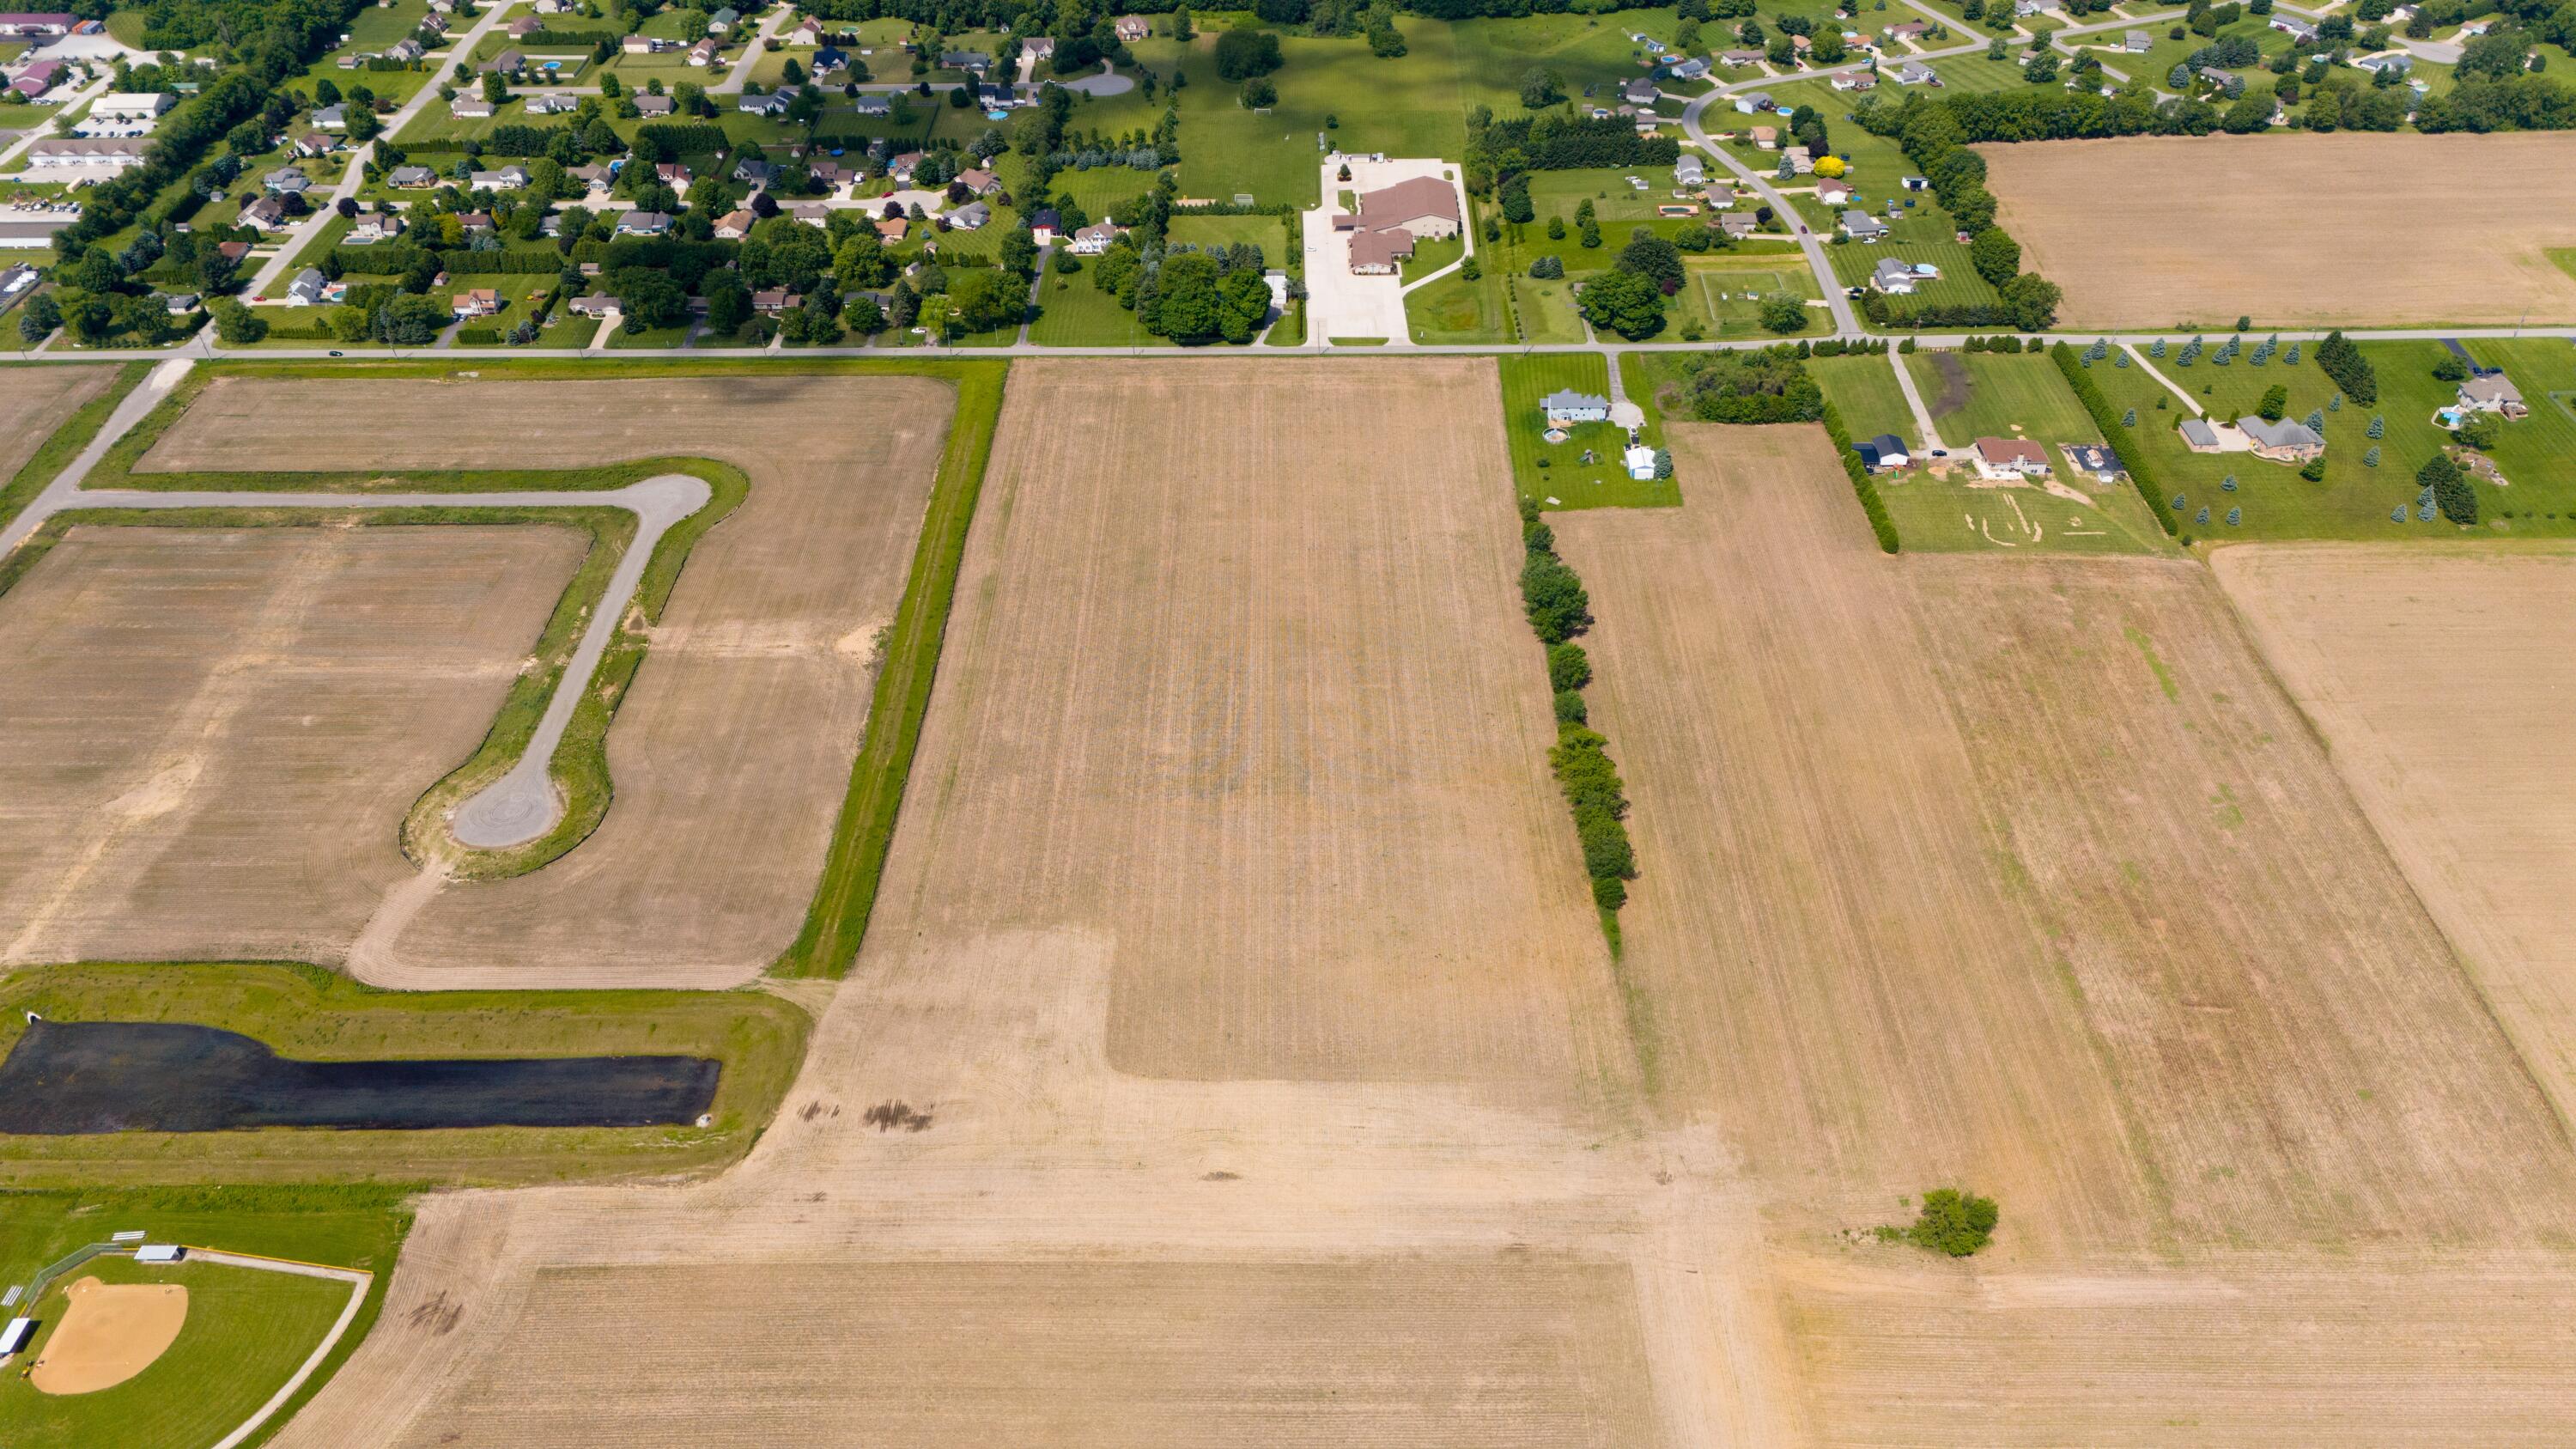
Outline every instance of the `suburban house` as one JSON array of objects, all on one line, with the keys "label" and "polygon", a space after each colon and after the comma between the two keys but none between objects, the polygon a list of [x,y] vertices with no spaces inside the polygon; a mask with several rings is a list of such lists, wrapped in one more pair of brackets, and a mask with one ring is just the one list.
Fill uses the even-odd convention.
[{"label": "suburban house", "polygon": [[618,299],[612,295],[596,293],[587,293],[569,300],[567,307],[574,315],[595,320],[605,320],[621,315]]},{"label": "suburban house", "polygon": [[1758,50],[1739,49],[1722,52],[1719,58],[1722,63],[1730,67],[1749,67],[1757,64],[1765,58],[1763,52]]},{"label": "suburban house", "polygon": [[1852,447],[1867,471],[1874,473],[1884,470],[1907,467],[1910,462],[1910,456],[1904,443],[1893,434],[1880,434],[1869,439],[1855,442]]},{"label": "suburban house", "polygon": [[991,171],[978,168],[967,168],[957,173],[954,182],[965,187],[973,195],[979,197],[991,197],[1003,190],[998,177]]},{"label": "suburban house", "polygon": [[579,101],[575,96],[559,93],[534,95],[525,100],[524,109],[529,115],[542,115],[568,113],[578,109]]},{"label": "suburban house", "polygon": [[1705,78],[1711,69],[1707,61],[1694,57],[1671,67],[1669,73],[1674,79],[1682,81],[1696,81]]},{"label": "suburban house", "polygon": [[712,37],[699,40],[688,51],[685,61],[688,66],[704,68],[714,64],[720,50],[719,43]]},{"label": "suburban house", "polygon": [[1889,42],[1896,43],[1919,41],[1928,31],[1930,22],[1917,20],[1902,22],[1885,27],[1882,33]]},{"label": "suburban house", "polygon": [[1938,267],[1928,263],[1910,263],[1894,258],[1884,258],[1877,263],[1871,275],[1870,286],[1886,295],[1908,295],[1914,292],[1920,281],[1939,278]]},{"label": "suburban house", "polygon": [[1120,229],[1110,222],[1100,222],[1075,230],[1067,250],[1076,256],[1095,256],[1107,251],[1120,234]]},{"label": "suburban house", "polygon": [[1032,238],[1039,247],[1052,246],[1061,227],[1061,214],[1052,209],[1040,209],[1029,217],[1029,227]]},{"label": "suburban house", "polygon": [[820,46],[823,30],[819,20],[809,16],[803,19],[787,36],[788,43],[800,46]]},{"label": "suburban house", "polygon": [[789,109],[793,100],[784,90],[766,93],[743,93],[738,100],[737,108],[741,113],[770,117],[783,116]]},{"label": "suburban house", "polygon": [[1021,54],[1041,62],[1052,60],[1055,50],[1055,41],[1051,36],[1037,35],[1024,38],[1021,43]]},{"label": "suburban house", "polygon": [[318,269],[306,268],[290,281],[287,291],[287,306],[317,306],[323,299],[328,287],[327,279]]},{"label": "suburban house", "polygon": [[2202,81],[2216,87],[2223,88],[2238,78],[2235,74],[2222,68],[2203,66],[2198,69],[2197,74]]},{"label": "suburban house", "polygon": [[1896,83],[1902,85],[1928,85],[1939,88],[1942,83],[1937,73],[1919,61],[1906,60],[1895,67],[1890,78]]},{"label": "suburban house", "polygon": [[754,313],[765,316],[772,316],[800,305],[803,300],[801,296],[783,288],[755,290],[750,296]]},{"label": "suburban house", "polygon": [[236,224],[258,231],[270,231],[284,228],[286,224],[285,206],[280,198],[263,196],[242,207]]},{"label": "suburban house", "polygon": [[2376,74],[2385,72],[2403,76],[2411,70],[2414,57],[2404,52],[2393,52],[2383,55],[2368,56],[2354,59],[2351,64],[2358,68],[2366,69]]},{"label": "suburban house", "polygon": [[716,219],[712,226],[712,236],[718,240],[740,240],[746,237],[758,219],[753,212],[744,209],[730,212]]},{"label": "suburban house", "polygon": [[496,108],[493,103],[479,95],[460,94],[450,104],[451,116],[457,119],[470,120],[489,119],[495,114]]},{"label": "suburban house", "polygon": [[529,173],[523,166],[511,165],[493,171],[478,170],[470,173],[470,186],[474,189],[501,191],[523,189],[529,182]]},{"label": "suburban house", "polygon": [[545,29],[544,22],[531,15],[513,20],[506,28],[506,32],[513,40],[522,40]]},{"label": "suburban house", "polygon": [[1643,77],[1626,82],[1621,89],[1621,98],[1629,104],[1642,107],[1652,105],[1659,97],[1660,91],[1652,80]]},{"label": "suburban house", "polygon": [[1151,32],[1151,24],[1145,17],[1137,15],[1118,16],[1114,24],[1115,37],[1122,43],[1130,43],[1147,38]]},{"label": "suburban house", "polygon": [[319,109],[313,113],[312,122],[319,129],[327,131],[346,131],[346,106],[335,104]]},{"label": "suburban house", "polygon": [[407,224],[401,216],[387,213],[368,213],[356,218],[347,237],[348,243],[360,245],[372,244],[400,237]]},{"label": "suburban house", "polygon": [[940,218],[955,230],[977,230],[990,223],[992,213],[988,203],[976,200],[945,214]]},{"label": "suburban house", "polygon": [[916,169],[924,158],[924,153],[916,150],[897,154],[889,158],[887,164],[887,176],[899,184],[909,184],[912,180]]},{"label": "suburban house", "polygon": [[1815,168],[1811,150],[1805,145],[1794,145],[1786,148],[1783,153],[1795,174],[1804,175],[1812,173]]},{"label": "suburban house", "polygon": [[821,202],[798,202],[786,207],[784,212],[798,222],[820,229],[828,230],[831,208]]},{"label": "suburban house", "polygon": [[2152,48],[2153,40],[2149,32],[2143,30],[2131,29],[2124,33],[2122,48],[2129,53],[2143,53]]},{"label": "suburban house", "polygon": [[733,181],[764,189],[775,183],[780,168],[760,154],[754,153],[743,157],[730,174]]},{"label": "suburban house", "polygon": [[1684,188],[1704,186],[1706,182],[1705,164],[1698,155],[1686,153],[1679,157],[1674,164],[1674,176],[1676,184]]},{"label": "suburban house", "polygon": [[676,189],[686,187],[693,179],[693,172],[685,163],[664,162],[656,164],[656,179],[662,184]]},{"label": "suburban house", "polygon": [[1770,126],[1755,126],[1748,129],[1749,137],[1757,149],[1767,151],[1778,149],[1778,129]]},{"label": "suburban house", "polygon": [[825,46],[817,49],[808,68],[811,74],[818,78],[844,70],[848,66],[849,58],[845,52],[835,47]]},{"label": "suburban house", "polygon": [[1838,91],[1865,91],[1874,89],[1877,83],[1876,72],[1868,69],[1853,69],[1833,73],[1829,80],[1831,88]]},{"label": "suburban house", "polygon": [[1817,181],[1815,192],[1818,201],[1829,208],[1841,208],[1848,202],[1854,191],[1849,183],[1839,179],[1827,178]]},{"label": "suburban house", "polygon": [[479,235],[494,234],[498,230],[490,213],[478,211],[456,213],[456,218],[464,235],[470,238]]},{"label": "suburban house", "polygon": [[1733,102],[1734,107],[1739,113],[1754,114],[1776,110],[1776,102],[1768,91],[1754,91],[1737,94]]},{"label": "suburban house", "polygon": [[2025,439],[1982,437],[1974,441],[1973,452],[1978,477],[1992,481],[2005,481],[2048,476],[2051,470],[2045,450],[2037,443]]},{"label": "suburban house", "polygon": [[595,163],[568,169],[565,174],[569,180],[580,183],[592,193],[603,193],[613,185],[615,173],[609,165]]},{"label": "suburban house", "polygon": [[980,75],[989,70],[993,63],[993,57],[989,53],[973,51],[942,52],[938,63],[940,68]]},{"label": "suburban house", "polygon": [[312,182],[302,171],[290,167],[277,169],[265,174],[262,179],[263,190],[272,195],[302,194],[310,190]]},{"label": "suburban house", "polygon": [[2475,376],[2460,383],[2457,392],[2457,404],[2465,410],[2495,412],[2509,419],[2528,416],[2528,409],[2518,388],[2500,370]]},{"label": "suburban house", "polygon": [[300,157],[316,158],[330,154],[338,149],[339,143],[333,139],[318,132],[309,132],[295,141],[293,148]]},{"label": "suburban house", "polygon": [[674,114],[675,106],[672,97],[646,94],[633,97],[639,116],[645,119],[668,118]]},{"label": "suburban house", "polygon": [[501,300],[497,290],[486,288],[457,291],[452,300],[452,314],[459,319],[491,316],[501,309]]},{"label": "suburban house", "polygon": [[881,240],[892,242],[900,242],[908,235],[909,221],[905,217],[883,218],[874,223]]},{"label": "suburban house", "polygon": [[615,228],[616,235],[661,236],[669,233],[674,221],[670,214],[658,212],[630,211],[621,216]]},{"label": "suburban house", "polygon": [[2181,421],[2179,431],[2188,449],[2195,452],[2221,452],[2222,444],[2214,428],[2205,419],[2189,418]]},{"label": "suburban house", "polygon": [[2277,11],[2268,19],[2269,28],[2290,36],[2295,43],[2306,43],[2314,41],[2319,33],[2317,25]]},{"label": "suburban house", "polygon": [[520,75],[527,68],[524,54],[514,49],[509,49],[501,52],[492,59],[483,63],[478,72],[484,74],[498,74],[508,77]]},{"label": "suburban house", "polygon": [[1607,397],[1582,393],[1567,389],[1551,393],[1541,400],[1546,422],[1551,426],[1607,422],[1611,404]]},{"label": "suburban house", "polygon": [[741,17],[739,11],[731,7],[722,7],[709,14],[708,23],[708,30],[711,35],[727,35],[739,24]]},{"label": "suburban house", "polygon": [[2116,483],[2126,475],[2115,451],[2104,445],[2068,443],[2060,445],[2075,472],[2100,483]]},{"label": "suburban house", "polygon": [[2324,450],[2324,438],[2301,423],[2287,420],[2272,423],[2256,415],[2238,418],[2237,426],[2245,435],[2256,457],[2275,462],[2303,462],[2320,456]]},{"label": "suburban house", "polygon": [[1735,213],[1729,213],[1718,218],[1718,224],[1725,235],[1731,239],[1741,239],[1754,235],[1757,230],[1757,224],[1751,216]]},{"label": "suburban house", "polygon": [[670,41],[638,34],[629,34],[621,41],[621,48],[624,54],[631,56],[642,56],[654,54],[673,48],[675,43]]},{"label": "suburban house", "polygon": [[31,168],[79,167],[95,171],[118,172],[143,164],[143,144],[140,140],[107,139],[47,138],[32,142],[23,156]]},{"label": "suburban house", "polygon": [[412,190],[433,189],[438,185],[437,174],[426,166],[414,165],[397,166],[387,175],[388,183],[394,188]]},{"label": "suburban house", "polygon": [[862,94],[854,100],[854,112],[863,117],[890,117],[893,110],[893,97],[882,94]]}]

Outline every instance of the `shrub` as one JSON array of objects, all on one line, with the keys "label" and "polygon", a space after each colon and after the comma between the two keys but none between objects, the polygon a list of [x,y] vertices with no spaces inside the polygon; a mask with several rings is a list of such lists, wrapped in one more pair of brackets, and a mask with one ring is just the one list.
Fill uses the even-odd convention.
[{"label": "shrub", "polygon": [[2478,504],[2474,490],[2447,454],[2438,453],[2419,470],[2417,481],[2432,493],[2434,503],[2442,516],[2456,524],[2473,525],[2478,521]]},{"label": "shrub", "polygon": [[1560,279],[1566,274],[1562,259],[1554,255],[1543,255],[1532,262],[1529,273],[1532,278],[1545,280]]},{"label": "shrub", "polygon": [[1927,1191],[1914,1222],[1904,1235],[1917,1246],[1953,1257],[1970,1256],[1987,1245],[1999,1220],[1999,1211],[1993,1199],[1976,1196],[1951,1187]]},{"label": "shrub", "polygon": [[1558,691],[1571,691],[1583,689],[1592,680],[1592,671],[1586,651],[1579,644],[1561,643],[1551,647],[1546,655],[1551,686]]},{"label": "shrub", "polygon": [[2257,407],[2258,415],[2268,421],[2279,421],[2285,413],[2288,397],[2287,387],[2276,385],[2267,389],[2262,395]]},{"label": "shrub", "polygon": [[1580,691],[1575,689],[1562,689],[1554,694],[1554,716],[1559,725],[1580,725],[1587,722],[1588,712],[1584,697]]}]

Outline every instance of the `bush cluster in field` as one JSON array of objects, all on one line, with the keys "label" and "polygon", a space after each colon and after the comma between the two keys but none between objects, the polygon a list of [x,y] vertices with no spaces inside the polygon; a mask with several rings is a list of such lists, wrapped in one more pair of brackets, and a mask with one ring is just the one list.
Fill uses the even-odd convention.
[{"label": "bush cluster in field", "polygon": [[1953,1257],[1968,1257],[1988,1245],[2000,1215],[1995,1200],[1952,1188],[1940,1188],[1926,1192],[1915,1221],[1909,1226],[1882,1225],[1877,1234],[1883,1242],[1903,1239],[1925,1249]]},{"label": "bush cluster in field", "polygon": [[1588,710],[1582,691],[1593,676],[1587,653],[1571,640],[1591,625],[1588,595],[1576,573],[1555,553],[1552,530],[1541,520],[1536,502],[1523,498],[1520,503],[1525,555],[1521,584],[1527,618],[1545,646],[1559,740],[1549,753],[1550,764],[1573,815],[1596,905],[1616,912],[1626,900],[1626,882],[1636,876],[1633,848],[1624,821],[1629,808],[1622,781],[1606,752],[1607,739],[1588,725]]}]

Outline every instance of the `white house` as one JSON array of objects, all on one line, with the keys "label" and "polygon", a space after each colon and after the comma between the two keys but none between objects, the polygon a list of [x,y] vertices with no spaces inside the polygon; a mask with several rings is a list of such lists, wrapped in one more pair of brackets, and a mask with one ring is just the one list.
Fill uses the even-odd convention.
[{"label": "white house", "polygon": [[1605,422],[1609,419],[1610,403],[1607,397],[1582,393],[1567,389],[1551,393],[1541,400],[1546,422],[1552,426]]},{"label": "white house", "polygon": [[2047,476],[2051,470],[2045,450],[2037,443],[2025,439],[1990,437],[1980,437],[1974,444],[1973,453],[1979,477],[1992,481],[2008,481]]}]

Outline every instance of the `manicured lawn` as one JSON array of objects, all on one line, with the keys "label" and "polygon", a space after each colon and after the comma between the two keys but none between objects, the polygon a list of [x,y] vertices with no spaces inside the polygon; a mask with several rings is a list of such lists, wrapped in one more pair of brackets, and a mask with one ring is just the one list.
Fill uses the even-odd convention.
[{"label": "manicured lawn", "polygon": [[[1687,329],[1695,325],[1709,338],[1728,339],[1800,335],[1773,333],[1758,320],[1761,298],[1782,291],[1806,299],[1819,298],[1819,288],[1800,251],[1767,247],[1684,258],[1686,282],[1669,309],[1670,326],[1676,336],[1688,337]],[[1829,313],[1809,308],[1807,331],[1829,329]]]},{"label": "manicured lawn", "polygon": [[2034,487],[1975,487],[1969,483],[1974,474],[1962,468],[1944,479],[1912,468],[1878,478],[1880,497],[1899,533],[1902,549],[1914,552],[2120,553],[2131,554],[2163,552],[2169,547],[2132,487],[2124,482],[2113,486],[2081,481],[2073,485],[2091,501],[2083,505]]},{"label": "manicured lawn", "polygon": [[[1607,423],[1574,426],[1566,443],[1549,444],[1543,435],[1546,428],[1541,399],[1563,388],[1596,395],[1609,395],[1608,368],[1599,353],[1509,355],[1499,359],[1507,444],[1519,493],[1547,508],[1674,506],[1681,500],[1676,481],[1629,479],[1619,460],[1627,441],[1624,430]],[[1592,464],[1581,461],[1587,449],[1596,457]]]},{"label": "manicured lawn", "polygon": [[1473,282],[1456,273],[1406,294],[1406,313],[1414,342],[1440,344],[1507,341],[1511,339],[1501,280],[1490,270]]},{"label": "manicured lawn", "polygon": [[1164,338],[1147,333],[1139,326],[1133,313],[1121,307],[1115,296],[1094,286],[1094,275],[1087,265],[1085,271],[1071,275],[1049,272],[1040,291],[1040,314],[1030,329],[1031,342],[1059,346],[1130,346],[1165,347],[1174,345]]},{"label": "manicured lawn", "polygon": [[[1983,52],[1926,62],[1942,78],[1945,90],[1958,93],[1987,93],[2037,88],[2024,75],[2021,42],[2014,41],[2009,58],[2001,61],[1989,59]],[[2045,83],[2054,87],[2062,82],[2066,60],[2062,55],[2059,80]]]},{"label": "manicured lawn", "polygon": [[1569,279],[1538,280],[1516,271],[1508,278],[1509,294],[1520,328],[1521,340],[1533,343],[1573,343],[1585,340],[1585,329],[1576,308]]},{"label": "manicured lawn", "polygon": [[1465,255],[1465,242],[1460,236],[1442,239],[1425,238],[1417,242],[1413,255],[1402,262],[1400,269],[1400,280],[1407,285],[1418,282],[1459,260]]},{"label": "manicured lawn", "polygon": [[1967,448],[1978,436],[2027,437],[2054,451],[2058,444],[2100,442],[2100,434],[2054,364],[2046,354],[1999,354],[1928,350],[1898,359],[1906,364],[1945,441],[1955,450]]},{"label": "manicured lawn", "polygon": [[[1641,32],[1669,44],[1676,38],[1677,22],[1673,8],[1657,8],[1592,16],[1569,13],[1516,18],[1461,20],[1450,26],[1462,97],[1466,104],[1486,103],[1501,120],[1528,114],[1518,99],[1522,76],[1535,66],[1558,72],[1569,95],[1580,96],[1592,86],[1604,97],[1619,84],[1646,72],[1638,62],[1649,53],[1628,36]],[[1435,23],[1408,16],[1399,25],[1411,43],[1417,30]]]},{"label": "manicured lawn", "polygon": [[[1268,113],[1248,112],[1237,103],[1238,88],[1218,80],[1214,56],[1215,32],[1206,29],[1184,49],[1164,40],[1136,47],[1145,63],[1168,77],[1176,67],[1190,79],[1180,94],[1182,162],[1177,170],[1183,195],[1225,201],[1247,193],[1263,204],[1287,203],[1303,209],[1318,204],[1321,151],[1316,143],[1329,117],[1339,121],[1329,143],[1352,152],[1382,151],[1392,156],[1460,156],[1464,147],[1464,109],[1449,26],[1407,15],[1398,24],[1408,37],[1409,54],[1392,60],[1374,57],[1363,39],[1282,38],[1285,66],[1271,76],[1279,101]],[[1090,107],[1076,111],[1076,123],[1088,128],[1147,123],[1161,111],[1158,101],[1133,121],[1094,118]]]},{"label": "manicured lawn", "polygon": [[[1058,173],[1051,182],[1052,197],[1070,199],[1095,222],[1106,218],[1113,207],[1148,193],[1153,187],[1156,173],[1123,167],[1100,167],[1087,170],[1066,170]],[[1005,163],[1018,159],[1015,152]]]},{"label": "manicured lawn", "polygon": [[1889,356],[1870,355],[1812,359],[1808,364],[1809,371],[1841,417],[1848,433],[1857,440],[1888,432],[1907,440],[1910,446],[1920,446],[1919,430],[1895,380]]},{"label": "manicured lawn", "polygon": [[[2431,420],[2434,410],[2453,401],[2456,385],[2430,376],[2446,351],[2438,341],[2366,343],[2378,379],[2379,399],[2370,406],[2348,403],[2325,415],[2326,475],[2321,483],[2306,482],[2293,468],[2261,461],[2248,453],[2191,453],[2177,434],[2183,404],[2139,369],[2098,362],[2088,372],[2115,408],[2136,410],[2135,440],[2148,456],[2166,495],[2184,496],[2183,530],[2212,537],[2386,539],[2459,534],[2447,521],[2415,519],[2416,471],[2448,438]],[[2510,486],[2477,483],[2482,533],[2576,537],[2576,350],[2560,339],[2524,339],[2465,343],[2480,364],[2504,367],[2532,409],[2531,417],[2507,423],[2493,457]],[[2264,390],[2277,383],[2289,389],[2287,416],[2301,420],[2335,396],[2335,386],[2312,362],[2253,369],[2242,356],[2231,367],[2215,367],[2208,356],[2183,369],[2173,348],[2158,366],[2209,415],[2229,420],[2252,411]],[[2365,466],[2371,417],[2383,418],[2380,466]],[[2241,522],[2231,529],[2222,522],[2228,507],[2242,508]],[[2204,505],[2212,509],[2213,524],[2192,524]],[[2411,509],[2403,524],[2390,518],[2401,504]],[[2231,493],[2220,486],[2231,474],[2239,486]]]},{"label": "manicured lawn", "polygon": [[1260,247],[1266,266],[1296,272],[1299,250],[1292,244],[1286,220],[1275,215],[1257,214],[1238,216],[1175,216],[1169,223],[1167,234],[1169,242],[1207,248],[1248,243]]},{"label": "manicured lawn", "polygon": [[109,1443],[146,1444],[199,1449],[220,1439],[266,1402],[315,1348],[348,1302],[352,1287],[339,1281],[214,1264],[139,1265],[125,1256],[95,1258],[49,1289],[32,1310],[45,1327],[36,1342],[39,1353],[67,1307],[68,1282],[92,1276],[108,1284],[177,1284],[187,1291],[186,1317],[177,1337],[159,1357],[130,1379],[94,1392],[62,1396],[44,1393],[17,1375],[0,1375],[0,1420],[9,1423],[11,1449],[64,1449]]}]

